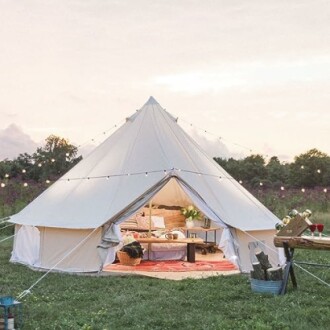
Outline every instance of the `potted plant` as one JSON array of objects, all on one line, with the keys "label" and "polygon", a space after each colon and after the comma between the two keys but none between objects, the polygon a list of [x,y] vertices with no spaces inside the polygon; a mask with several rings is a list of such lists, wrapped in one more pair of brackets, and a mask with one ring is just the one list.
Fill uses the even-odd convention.
[{"label": "potted plant", "polygon": [[193,206],[194,205],[190,205],[181,209],[181,213],[185,216],[186,220],[186,226],[187,228],[191,228],[194,227],[194,220],[198,220],[200,217],[200,211]]}]

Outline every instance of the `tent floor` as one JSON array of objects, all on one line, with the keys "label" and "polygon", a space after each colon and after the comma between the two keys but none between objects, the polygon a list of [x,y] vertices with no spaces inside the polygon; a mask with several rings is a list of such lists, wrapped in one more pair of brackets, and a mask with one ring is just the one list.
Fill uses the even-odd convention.
[{"label": "tent floor", "polygon": [[[174,280],[182,280],[187,278],[200,279],[213,276],[220,276],[238,274],[241,272],[238,270],[230,270],[228,271],[200,271],[178,272],[154,272],[132,271],[119,272],[113,271],[109,271],[103,272],[104,275],[108,274],[115,275],[125,275],[129,274],[157,278],[161,279]],[[206,255],[201,253],[201,250],[196,250],[196,261],[216,261],[223,260],[223,253],[217,249],[216,253],[207,253]]]}]

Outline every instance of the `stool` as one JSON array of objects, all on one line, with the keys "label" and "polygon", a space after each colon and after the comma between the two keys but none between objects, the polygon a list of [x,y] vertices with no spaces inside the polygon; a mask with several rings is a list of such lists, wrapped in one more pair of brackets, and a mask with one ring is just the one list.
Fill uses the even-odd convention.
[{"label": "stool", "polygon": [[[21,329],[22,325],[22,304],[18,301],[16,301],[13,297],[9,296],[3,296],[5,297],[0,297],[0,305],[1,311],[3,308],[3,311],[0,317],[2,318],[3,322],[3,327],[1,328],[0,329],[9,330],[14,329],[14,324],[9,322],[9,320],[13,319],[15,321],[16,327],[15,329]],[[2,326],[1,323],[0,326]]]}]

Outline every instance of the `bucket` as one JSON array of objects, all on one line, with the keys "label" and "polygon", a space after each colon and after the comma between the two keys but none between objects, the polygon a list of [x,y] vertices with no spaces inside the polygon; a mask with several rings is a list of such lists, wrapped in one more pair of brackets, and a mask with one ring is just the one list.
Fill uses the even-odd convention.
[{"label": "bucket", "polygon": [[[14,317],[13,319],[12,317],[7,319],[7,327],[6,329],[10,330],[14,330]],[[0,330],[4,330],[5,328],[5,321],[2,317],[0,320]]]},{"label": "bucket", "polygon": [[2,296],[4,297],[0,297],[0,304],[5,306],[9,306],[13,304],[14,302],[14,298],[11,296]]},{"label": "bucket", "polygon": [[276,295],[280,294],[282,287],[283,283],[282,279],[281,281],[268,281],[255,279],[251,278],[250,280],[251,286],[251,288],[253,292],[264,293],[270,293]]}]

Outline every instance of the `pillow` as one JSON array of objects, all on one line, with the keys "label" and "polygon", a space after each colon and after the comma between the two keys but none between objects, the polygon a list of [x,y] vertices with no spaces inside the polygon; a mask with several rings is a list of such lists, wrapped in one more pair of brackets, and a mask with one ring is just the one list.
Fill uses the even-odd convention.
[{"label": "pillow", "polygon": [[120,226],[122,229],[129,228],[127,229],[132,228],[136,228],[138,224],[137,225],[137,220],[134,216],[134,218],[130,218],[121,223]]},{"label": "pillow", "polygon": [[[137,219],[137,224],[139,229],[149,229],[149,217],[141,217]],[[152,223],[152,228],[154,228],[153,225]]]},{"label": "pillow", "polygon": [[152,219],[152,223],[155,228],[159,228],[164,229],[165,227],[165,225],[164,218],[159,216],[152,216],[151,219]]}]

